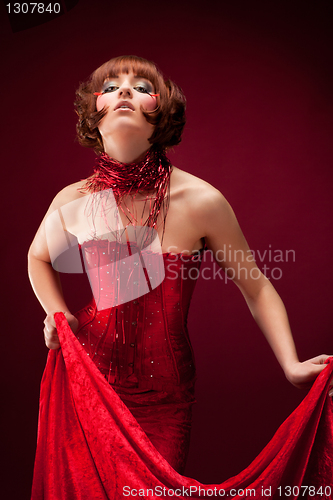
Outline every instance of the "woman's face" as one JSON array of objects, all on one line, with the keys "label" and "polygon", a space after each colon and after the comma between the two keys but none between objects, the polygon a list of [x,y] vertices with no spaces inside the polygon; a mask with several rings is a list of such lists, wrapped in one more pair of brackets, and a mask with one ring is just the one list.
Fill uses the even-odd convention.
[{"label": "woman's face", "polygon": [[99,112],[104,106],[108,108],[107,113],[103,118],[98,126],[101,136],[105,138],[116,133],[128,132],[141,135],[147,140],[152,134],[154,130],[154,125],[148,123],[142,112],[142,108],[146,111],[153,111],[157,106],[156,97],[149,94],[154,94],[155,90],[151,82],[145,78],[139,77],[131,72],[127,74],[123,72],[116,77],[111,77],[105,80],[101,90],[102,94],[97,98],[96,107]]}]

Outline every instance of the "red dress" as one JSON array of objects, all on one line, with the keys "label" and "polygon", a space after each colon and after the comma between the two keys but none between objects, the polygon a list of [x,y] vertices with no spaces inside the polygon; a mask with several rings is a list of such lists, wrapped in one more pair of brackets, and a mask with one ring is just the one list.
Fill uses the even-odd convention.
[{"label": "red dress", "polygon": [[327,396],[329,380],[333,370],[332,360],[319,377],[303,402],[279,429],[272,440],[252,464],[240,474],[219,485],[203,485],[192,479],[181,476],[187,455],[191,422],[191,408],[194,401],[195,366],[187,329],[188,308],[199,271],[202,252],[189,256],[181,254],[163,254],[165,278],[161,284],[146,294],[111,308],[99,309],[114,288],[112,278],[101,285],[108,271],[102,260],[109,258],[103,243],[90,242],[82,246],[87,265],[104,272],[89,273],[92,289],[98,284],[101,294],[77,315],[80,325],[75,335],[71,331],[63,315],[59,312],[55,317],[62,349],[50,351],[42,382],[37,450],[32,495],[33,500],[49,499],[74,500],[117,499],[136,496],[155,498],[172,495],[181,498],[201,498],[205,495],[243,497],[245,489],[253,490],[257,498],[263,497],[264,490],[272,498],[297,498],[288,494],[287,487],[300,488],[305,485],[314,487],[307,498],[330,498],[333,493],[333,422],[332,401]]},{"label": "red dress", "polygon": [[[194,396],[195,368],[193,353],[187,329],[187,317],[190,302],[199,272],[203,250],[192,255],[163,253],[165,277],[161,284],[146,294],[120,305],[99,310],[101,306],[112,303],[115,292],[114,283],[119,273],[112,265],[115,260],[120,263],[121,269],[126,265],[127,249],[126,245],[91,240],[81,246],[87,268],[92,271],[89,276],[95,299],[76,315],[80,325],[75,335],[92,360],[133,414],[156,448],[177,471],[182,472],[185,466],[189,445],[192,405],[195,401]],[[147,253],[145,257],[146,268],[158,271],[159,262],[154,253]],[[112,259],[115,250],[118,255]]]}]

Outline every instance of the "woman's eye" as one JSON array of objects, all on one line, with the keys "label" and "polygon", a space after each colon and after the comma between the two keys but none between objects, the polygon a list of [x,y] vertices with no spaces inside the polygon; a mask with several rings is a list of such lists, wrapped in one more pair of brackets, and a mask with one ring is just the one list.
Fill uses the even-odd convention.
[{"label": "woman's eye", "polygon": [[102,93],[106,93],[113,92],[116,90],[117,90],[118,87],[114,85],[109,85],[107,88],[102,91]]},{"label": "woman's eye", "polygon": [[148,90],[143,86],[137,85],[139,86],[134,87],[135,89],[136,90],[141,93],[145,93],[149,94]]}]

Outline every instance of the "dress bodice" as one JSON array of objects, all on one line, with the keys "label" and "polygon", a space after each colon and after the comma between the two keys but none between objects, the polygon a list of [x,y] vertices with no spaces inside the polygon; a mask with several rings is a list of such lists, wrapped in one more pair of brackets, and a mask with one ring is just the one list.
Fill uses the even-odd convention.
[{"label": "dress bodice", "polygon": [[[114,254],[115,245],[95,240],[83,244],[81,248],[88,272],[95,299],[77,314],[80,325],[76,335],[88,354],[112,385],[141,390],[164,390],[170,392],[192,386],[195,378],[195,369],[193,353],[188,334],[187,321],[189,306],[199,272],[204,248],[192,255],[166,253],[158,255],[153,252],[145,256],[146,274],[140,278],[148,283],[147,274],[161,272],[160,265],[161,259],[165,277],[159,285],[145,293],[111,307],[104,307],[110,297],[114,298],[117,288],[117,278],[121,279],[122,266],[130,265],[123,258],[124,245],[118,245],[116,259],[109,256]],[[132,291],[127,289],[127,299]],[[136,287],[132,279],[131,287]],[[96,290],[99,286],[99,296]]]}]

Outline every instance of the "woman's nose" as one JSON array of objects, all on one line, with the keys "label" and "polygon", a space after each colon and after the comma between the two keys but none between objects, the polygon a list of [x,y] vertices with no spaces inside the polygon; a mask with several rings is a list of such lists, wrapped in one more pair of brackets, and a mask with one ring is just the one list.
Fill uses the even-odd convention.
[{"label": "woman's nose", "polygon": [[132,91],[129,85],[124,84],[126,85],[122,85],[119,89],[119,96],[123,96],[121,97],[127,96],[131,97],[132,95]]}]

